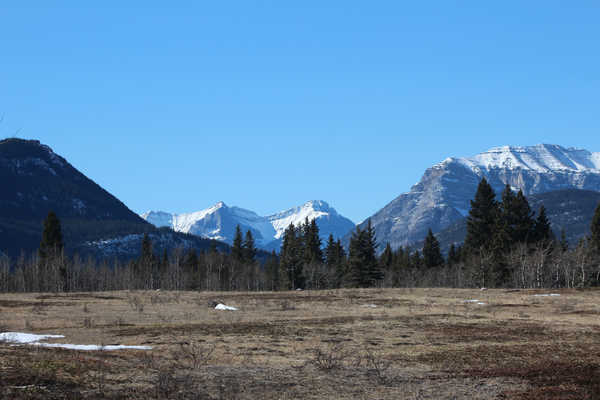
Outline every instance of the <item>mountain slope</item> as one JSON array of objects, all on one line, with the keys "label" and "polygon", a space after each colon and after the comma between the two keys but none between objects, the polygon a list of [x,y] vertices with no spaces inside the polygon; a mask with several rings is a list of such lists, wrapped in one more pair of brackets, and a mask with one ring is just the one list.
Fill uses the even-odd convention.
[{"label": "mountain slope", "polygon": [[341,237],[354,227],[354,223],[348,219],[338,214],[336,210],[323,201],[307,201],[301,206],[263,217],[251,211],[237,207],[230,207],[221,201],[208,209],[186,214],[172,214],[159,211],[150,211],[141,215],[146,220],[156,226],[166,226],[178,231],[224,241],[231,244],[235,233],[235,228],[239,224],[243,232],[251,231],[258,247],[270,250],[278,250],[281,244],[281,239],[286,228],[292,223],[297,226],[305,221],[315,219],[320,229],[321,238],[326,239],[331,233],[336,237]]},{"label": "mountain slope", "polygon": [[[466,158],[449,158],[426,170],[420,182],[413,186],[410,191],[399,196],[370,218],[376,232],[379,243],[390,243],[393,248],[408,245],[422,241],[430,227],[435,233],[443,230],[466,216],[480,180],[485,177],[497,193],[501,193],[503,188],[507,183],[515,189],[522,189],[526,196],[563,189],[580,189],[600,191],[600,153],[592,153],[586,150],[544,144],[530,147],[515,147],[507,146],[495,148],[475,156]],[[361,226],[366,226],[366,220]]]},{"label": "mountain slope", "polygon": [[[122,238],[141,238],[144,233],[149,233],[166,246],[170,243],[170,250],[180,245],[184,246],[188,245],[200,249],[207,249],[212,242],[195,238],[188,238],[183,234],[171,232],[160,232],[153,226],[126,207],[122,202],[77,170],[62,157],[53,152],[51,148],[35,140],[7,139],[0,141],[0,180],[2,187],[0,194],[0,252],[16,258],[21,252],[31,253],[39,247],[42,230],[42,223],[50,210],[54,211],[60,219],[67,252],[78,252],[83,255],[108,256],[136,256],[141,246],[133,247],[124,252],[112,250]],[[99,246],[104,240],[113,245]],[[135,239],[128,242],[135,243]]]}]

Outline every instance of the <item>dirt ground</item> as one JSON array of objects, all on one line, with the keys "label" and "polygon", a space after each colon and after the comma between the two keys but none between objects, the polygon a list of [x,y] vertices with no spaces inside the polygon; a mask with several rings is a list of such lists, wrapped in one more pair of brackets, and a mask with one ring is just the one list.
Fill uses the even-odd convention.
[{"label": "dirt ground", "polygon": [[[65,335],[63,339],[51,339],[47,343],[147,345],[152,350],[80,351],[0,343],[0,398],[71,399],[85,398],[290,399],[600,399],[600,290],[547,290],[349,289],[345,290],[252,293],[135,291],[55,294],[43,293],[0,295],[0,332],[11,331]],[[220,311],[213,308],[217,302],[237,307],[239,311]],[[553,293],[561,296],[538,296]]]}]

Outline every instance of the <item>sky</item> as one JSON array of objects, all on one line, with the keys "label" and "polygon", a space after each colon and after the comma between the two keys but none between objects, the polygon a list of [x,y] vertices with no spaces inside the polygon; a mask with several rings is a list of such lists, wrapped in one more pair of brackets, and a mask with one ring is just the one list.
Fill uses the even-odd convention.
[{"label": "sky", "polygon": [[381,1],[233,1],[226,2],[102,1],[2,1],[0,14],[0,136],[40,140],[135,211],[160,210],[179,213],[201,210],[221,201],[266,215],[316,199],[324,200],[356,223],[368,217],[419,181],[425,169],[450,156],[471,156],[496,146],[549,143],[600,151],[600,4],[596,1],[441,1],[419,2]]}]

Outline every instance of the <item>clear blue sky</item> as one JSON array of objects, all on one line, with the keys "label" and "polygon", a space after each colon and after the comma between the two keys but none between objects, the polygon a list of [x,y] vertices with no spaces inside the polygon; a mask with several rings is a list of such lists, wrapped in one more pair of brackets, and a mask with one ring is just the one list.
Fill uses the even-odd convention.
[{"label": "clear blue sky", "polygon": [[425,169],[449,156],[470,156],[497,145],[551,143],[600,151],[600,4],[596,1],[467,1],[451,2],[345,1],[232,1],[228,2],[102,1],[5,1],[0,8],[0,116],[0,135],[40,139],[138,213],[149,209],[184,212],[205,208],[220,200],[267,214],[315,199],[323,199],[357,222],[369,216],[419,180]]}]

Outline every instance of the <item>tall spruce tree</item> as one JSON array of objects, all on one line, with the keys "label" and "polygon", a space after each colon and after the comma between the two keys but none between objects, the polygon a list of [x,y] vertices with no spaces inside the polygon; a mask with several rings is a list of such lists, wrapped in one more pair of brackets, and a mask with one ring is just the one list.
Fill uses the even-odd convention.
[{"label": "tall spruce tree", "polygon": [[325,251],[325,263],[333,277],[333,287],[341,287],[344,281],[346,272],[345,267],[345,252],[340,240],[334,241],[333,235],[330,233]]},{"label": "tall spruce tree", "polygon": [[592,247],[596,252],[600,253],[600,203],[595,210],[595,211],[590,228],[591,236],[590,240]]},{"label": "tall spruce tree", "polygon": [[465,240],[464,249],[470,253],[476,253],[483,249],[489,249],[492,245],[494,230],[498,213],[498,205],[495,199],[495,192],[484,177],[479,184],[477,190],[474,200],[471,201],[471,208],[467,220],[467,232]]},{"label": "tall spruce tree", "polygon": [[243,238],[241,228],[239,224],[236,227],[233,241],[231,249],[231,256],[236,262],[241,263],[244,261],[244,253]]},{"label": "tall spruce tree", "polygon": [[39,248],[38,253],[41,260],[44,261],[49,258],[58,256],[63,251],[64,245],[60,221],[54,212],[50,211],[43,223],[43,228],[42,237]]},{"label": "tall spruce tree", "polygon": [[376,250],[377,246],[375,232],[369,219],[367,229],[362,230],[358,226],[350,239],[349,254],[349,265],[351,277],[351,284],[356,287],[374,287],[378,281],[384,278],[376,255]]},{"label": "tall spruce tree", "polygon": [[42,237],[38,251],[41,270],[42,271],[41,280],[46,280],[50,281],[52,275],[56,276],[49,270],[55,270],[58,274],[58,279],[52,280],[54,284],[45,281],[39,289],[49,289],[53,291],[58,290],[69,291],[66,261],[62,257],[64,246],[62,232],[60,221],[54,212],[50,211],[43,223],[43,228]]},{"label": "tall spruce tree", "polygon": [[243,259],[245,263],[250,264],[255,264],[256,258],[257,250],[255,246],[255,242],[252,234],[249,229],[246,233],[245,238],[243,244]]},{"label": "tall spruce tree", "polygon": [[391,248],[391,246],[389,242],[387,242],[385,248],[380,257],[380,263],[382,267],[385,271],[389,271],[391,269],[394,259],[394,253]]},{"label": "tall spruce tree", "polygon": [[323,252],[321,248],[322,244],[319,234],[319,229],[315,219],[312,219],[309,223],[307,219],[303,228],[303,233],[304,257],[304,261],[306,264],[323,263]]},{"label": "tall spruce tree", "polygon": [[284,233],[282,246],[280,256],[280,266],[283,273],[284,283],[287,288],[293,290],[300,288],[304,288],[305,281],[303,271],[303,257],[302,234],[291,222],[290,224]]},{"label": "tall spruce tree", "polygon": [[445,262],[441,253],[439,242],[430,228],[424,242],[423,251],[423,256],[424,266],[427,268],[431,268],[440,266]]},{"label": "tall spruce tree", "polygon": [[548,219],[544,205],[541,205],[534,225],[533,234],[533,241],[538,242],[542,241],[545,242],[549,242],[553,240],[554,236],[552,232],[550,223]]},{"label": "tall spruce tree", "polygon": [[520,243],[524,243],[531,242],[533,238],[533,233],[535,224],[534,215],[526,198],[521,190],[519,190],[514,199],[511,209],[511,238],[513,242]]}]

